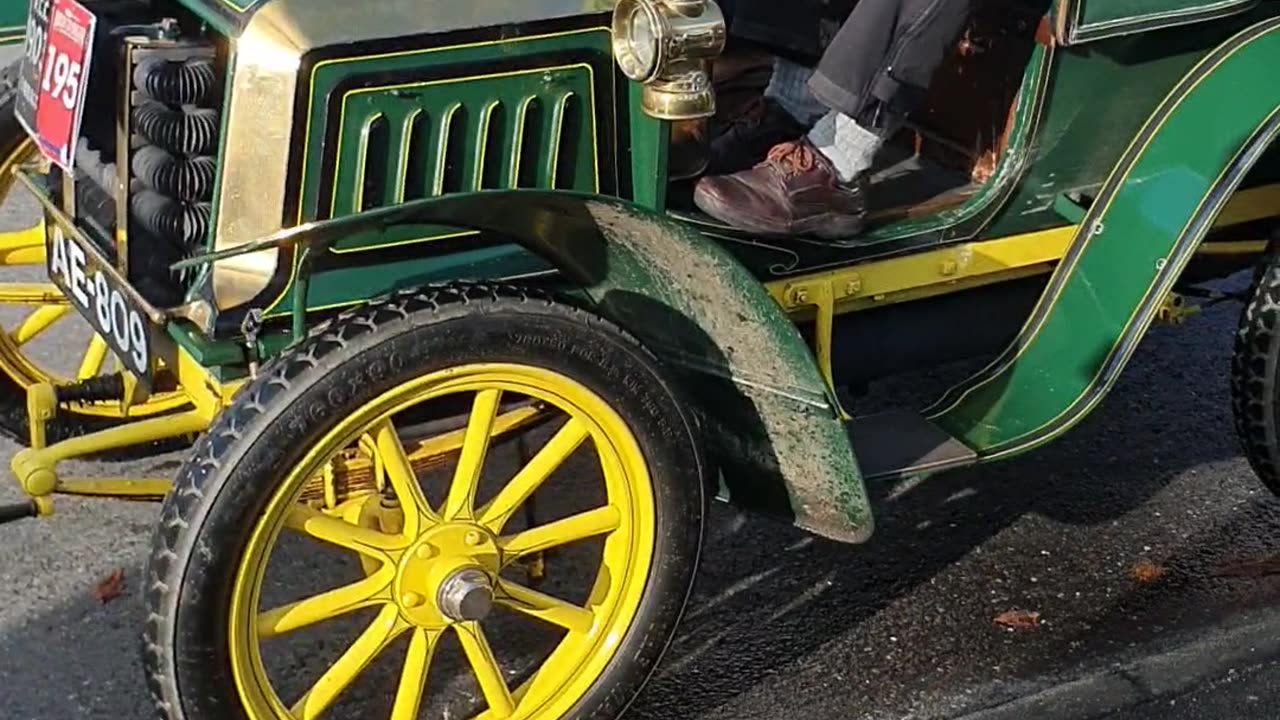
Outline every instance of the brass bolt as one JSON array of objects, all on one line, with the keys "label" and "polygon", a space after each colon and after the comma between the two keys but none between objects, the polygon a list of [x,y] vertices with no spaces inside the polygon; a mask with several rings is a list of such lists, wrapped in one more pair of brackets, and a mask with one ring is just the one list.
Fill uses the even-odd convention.
[{"label": "brass bolt", "polygon": [[845,291],[845,296],[850,296],[858,294],[862,288],[862,284],[860,279],[853,279],[846,284]]},{"label": "brass bolt", "polygon": [[473,530],[467,532],[464,539],[466,544],[472,546],[476,546],[481,544],[483,540],[482,535],[477,531]]},{"label": "brass bolt", "polygon": [[419,546],[416,552],[417,557],[425,560],[434,557],[436,553],[435,547],[429,544],[425,544],[420,546]]},{"label": "brass bolt", "polygon": [[424,598],[417,593],[411,592],[407,592],[402,596],[401,601],[402,605],[408,608],[413,608],[420,607],[424,602]]},{"label": "brass bolt", "polygon": [[941,274],[945,276],[955,275],[958,271],[958,264],[953,260],[949,260],[944,262],[941,269]]}]

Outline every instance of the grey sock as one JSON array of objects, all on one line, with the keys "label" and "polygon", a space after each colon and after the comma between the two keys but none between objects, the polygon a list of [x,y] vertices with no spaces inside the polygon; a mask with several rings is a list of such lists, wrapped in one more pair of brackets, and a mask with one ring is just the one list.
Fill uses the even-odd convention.
[{"label": "grey sock", "polygon": [[774,62],[773,72],[770,82],[764,91],[764,96],[774,101],[803,126],[809,127],[828,112],[828,108],[815,98],[810,91],[808,83],[813,71],[808,68],[778,57]]},{"label": "grey sock", "polygon": [[851,118],[836,112],[829,112],[816,123],[808,137],[811,143],[831,161],[841,182],[849,182],[865,171],[872,167],[876,155],[883,145],[883,139],[875,133],[862,127]]}]

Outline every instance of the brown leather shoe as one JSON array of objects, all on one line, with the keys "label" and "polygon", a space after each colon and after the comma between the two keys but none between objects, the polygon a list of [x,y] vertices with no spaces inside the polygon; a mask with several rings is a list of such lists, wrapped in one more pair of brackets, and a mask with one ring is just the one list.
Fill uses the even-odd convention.
[{"label": "brown leather shoe", "polygon": [[716,219],[738,229],[769,235],[810,235],[829,240],[846,239],[857,235],[864,229],[867,212],[865,177],[861,177],[849,184],[842,184],[829,160],[806,139],[775,145],[764,161],[752,169],[725,176],[702,178],[695,188],[694,201],[701,210]]},{"label": "brown leather shoe", "polygon": [[738,115],[713,137],[710,145],[709,158],[705,175],[725,175],[749,169],[758,163],[773,146],[804,134],[808,130],[775,102],[762,96],[753,101]]}]

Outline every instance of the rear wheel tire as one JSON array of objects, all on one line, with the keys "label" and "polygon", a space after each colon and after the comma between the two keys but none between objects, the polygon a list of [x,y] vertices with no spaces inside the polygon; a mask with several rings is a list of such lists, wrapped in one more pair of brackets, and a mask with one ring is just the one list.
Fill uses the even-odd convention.
[{"label": "rear wheel tire", "polygon": [[1233,412],[1237,433],[1245,456],[1262,483],[1280,497],[1280,245],[1273,243],[1255,273],[1251,294],[1242,312],[1236,337],[1231,372],[1231,388]]},{"label": "rear wheel tire", "polygon": [[[490,716],[514,720],[605,719],[617,717],[635,697],[665,651],[688,599],[702,542],[706,500],[702,461],[691,425],[655,359],[619,328],[581,309],[512,287],[457,285],[404,293],[345,313],[269,364],[219,417],[180,472],[153,540],[147,580],[144,664],[156,708],[165,720],[282,720],[342,716],[328,710],[388,653],[399,682],[381,695],[393,708],[351,711],[363,717],[417,718],[423,702],[447,702],[425,692],[438,642],[456,639]],[[371,464],[384,470],[400,519],[380,526],[348,526],[361,511],[331,513],[302,504],[303,490],[333,466],[330,459],[356,448],[374,448]],[[363,569],[354,582],[278,606],[268,601],[264,582],[277,551],[298,535],[359,554]],[[494,606],[566,633],[527,679],[500,660],[519,642],[487,625],[496,619],[460,621],[442,598],[461,571],[493,590]],[[519,394],[553,408],[566,422],[515,474],[497,470],[502,487],[485,503],[478,487],[489,443],[508,399]],[[376,618],[321,676],[285,691],[288,679],[273,680],[265,652],[300,631],[317,632],[341,616],[377,609]],[[420,404],[461,399],[472,409],[448,483],[426,484],[413,462],[403,420]],[[601,542],[599,568],[590,562],[587,600],[531,594],[502,573],[531,546],[546,547],[549,538],[569,549]],[[509,521],[537,487],[539,507],[562,488],[557,479],[528,481],[529,468],[566,468],[572,480],[595,477],[566,458],[597,459],[605,505],[515,530]],[[285,676],[302,674],[302,660],[283,663]],[[294,579],[284,585],[298,597]]]}]

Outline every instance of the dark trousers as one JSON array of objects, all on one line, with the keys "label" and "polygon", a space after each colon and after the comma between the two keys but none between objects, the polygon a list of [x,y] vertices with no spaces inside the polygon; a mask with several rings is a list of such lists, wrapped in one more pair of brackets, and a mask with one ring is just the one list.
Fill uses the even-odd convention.
[{"label": "dark trousers", "polygon": [[[731,34],[770,44],[783,40],[785,46],[776,48],[783,54],[802,54],[820,42],[825,48],[809,86],[814,95],[827,106],[864,123],[887,109],[893,116],[904,117],[917,107],[925,96],[935,71],[951,52],[965,26],[975,0],[859,0],[832,38],[827,42],[821,27],[826,19],[820,10],[773,0],[733,0],[721,4],[730,20]],[[839,4],[824,2],[819,5],[827,9]]]}]

